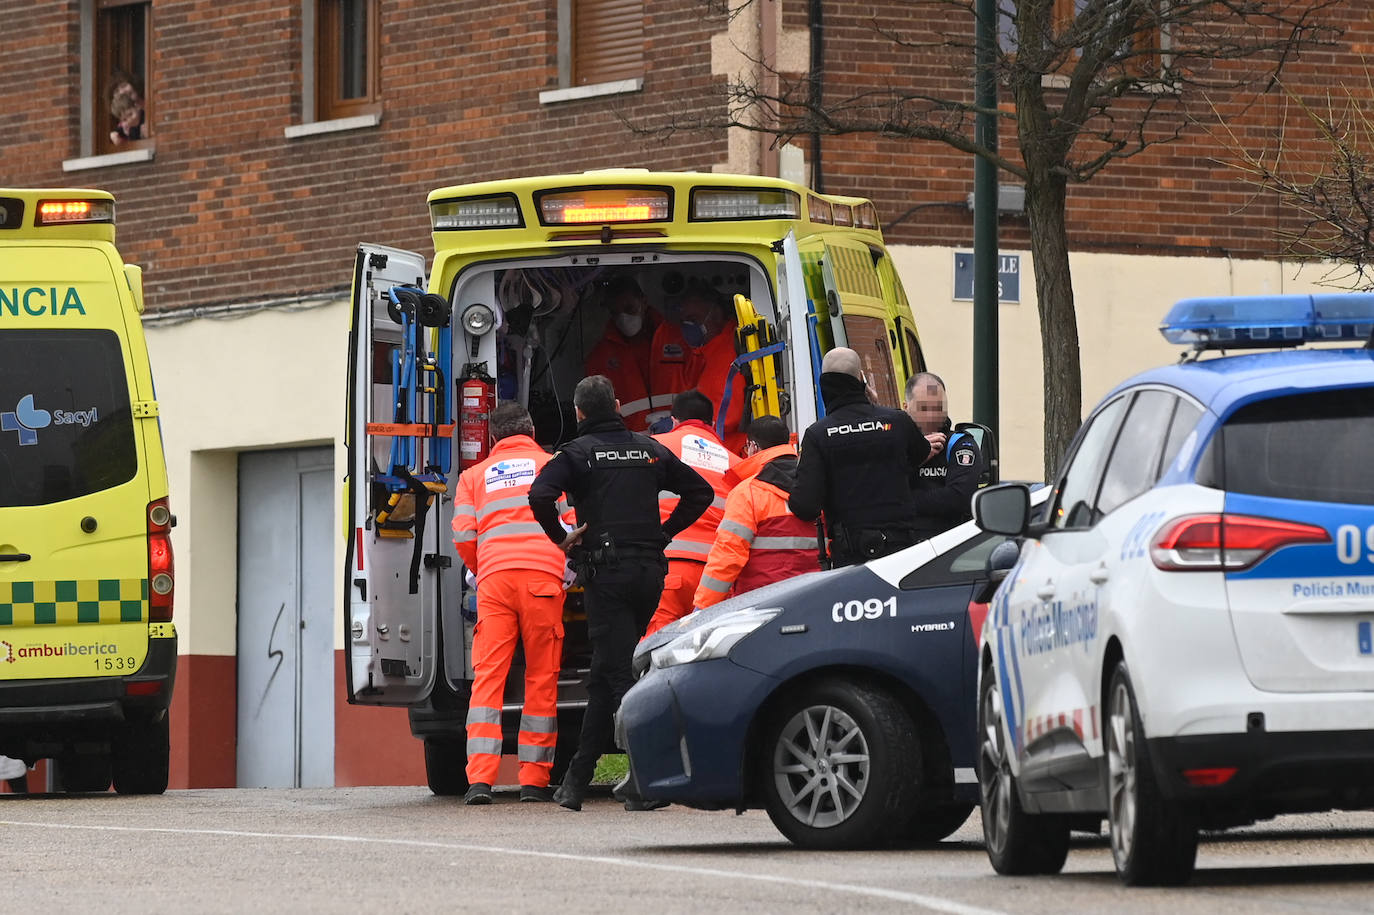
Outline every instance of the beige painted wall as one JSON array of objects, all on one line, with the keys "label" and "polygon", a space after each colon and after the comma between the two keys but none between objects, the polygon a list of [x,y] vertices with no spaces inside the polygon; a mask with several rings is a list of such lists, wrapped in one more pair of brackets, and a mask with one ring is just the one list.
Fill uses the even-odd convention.
[{"label": "beige painted wall", "polygon": [[[348,317],[345,301],[301,311],[260,311],[231,319],[200,318],[169,326],[149,325],[146,332],[159,401],[173,512],[179,520],[173,536],[176,576],[175,619],[181,653],[233,655],[236,649],[237,457],[239,451],[334,444],[336,480],[342,480],[345,461],[341,432],[344,421]],[[342,641],[340,580],[335,575],[336,642]],[[336,568],[343,563],[343,538],[336,540]]]},{"label": "beige painted wall", "polygon": [[[1158,331],[1159,322],[1177,299],[1198,296],[1317,292],[1321,270],[1271,261],[1081,253],[1071,256],[1083,375],[1083,412],[1088,412],[1107,391],[1136,372],[1177,360],[1182,349],[1167,344]],[[1007,249],[1002,254],[1020,254],[1021,278],[1020,303],[999,305],[1000,433],[1002,476],[1006,479],[1040,479],[1043,474],[1043,377],[1035,281],[1029,252]],[[952,419],[972,419],[972,302],[953,301],[953,250],[949,248],[894,246],[891,250],[913,308],[928,366],[947,382]]]}]

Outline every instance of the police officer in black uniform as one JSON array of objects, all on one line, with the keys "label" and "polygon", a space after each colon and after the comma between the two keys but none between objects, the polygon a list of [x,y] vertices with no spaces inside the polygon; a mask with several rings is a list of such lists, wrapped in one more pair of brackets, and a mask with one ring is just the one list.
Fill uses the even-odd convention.
[{"label": "police officer in black uniform", "polygon": [[931,373],[915,373],[907,380],[905,408],[937,453],[920,467],[913,485],[918,515],[916,519],[918,534],[923,539],[935,536],[971,518],[971,500],[978,487],[983,468],[982,454],[972,436],[964,432],[954,432],[947,412],[947,393],[942,379]]},{"label": "police officer in black uniform", "polygon": [[[579,381],[574,393],[579,437],[564,445],[541,470],[528,491],[532,513],[550,538],[572,556],[582,582],[592,655],[588,684],[588,698],[577,751],[554,798],[564,807],[579,811],[600,753],[612,741],[614,713],[633,682],[632,654],[659,602],[667,569],[665,545],[706,511],[715,497],[711,485],[655,439],[629,431],[623,422],[610,380],[597,374]],[[569,533],[560,524],[556,502],[565,492],[574,506],[578,526]],[[659,491],[678,493],[678,504],[666,520],[660,524]]]},{"label": "police officer in black uniform", "polygon": [[852,565],[885,555],[915,543],[919,536],[913,522],[917,512],[911,484],[919,467],[930,456],[931,446],[904,411],[872,404],[857,352],[840,346],[825,354],[819,383],[827,415],[804,432],[795,482],[789,500],[789,509],[802,520],[814,520],[823,513],[830,541],[829,558],[831,566]]}]

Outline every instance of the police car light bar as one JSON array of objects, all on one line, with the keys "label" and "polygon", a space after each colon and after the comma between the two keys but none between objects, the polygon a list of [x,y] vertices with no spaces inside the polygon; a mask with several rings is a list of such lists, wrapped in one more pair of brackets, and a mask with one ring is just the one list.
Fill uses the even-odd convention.
[{"label": "police car light bar", "polygon": [[1190,345],[1197,350],[1289,347],[1317,341],[1368,340],[1374,330],[1374,293],[1331,293],[1314,295],[1283,295],[1197,298],[1178,301],[1166,315],[1159,328],[1168,343]]}]

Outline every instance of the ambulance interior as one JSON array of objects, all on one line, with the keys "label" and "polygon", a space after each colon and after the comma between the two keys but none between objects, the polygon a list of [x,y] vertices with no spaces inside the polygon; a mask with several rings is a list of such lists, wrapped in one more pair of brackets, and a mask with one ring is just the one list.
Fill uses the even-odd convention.
[{"label": "ambulance interior", "polygon": [[[458,570],[462,567],[450,541],[451,501],[459,473],[469,462],[462,460],[462,384],[474,375],[489,379],[498,403],[516,400],[529,408],[539,443],[550,450],[577,435],[572,391],[585,374],[585,360],[612,324],[606,301],[608,286],[621,276],[634,278],[650,305],[645,324],[675,320],[682,295],[694,282],[709,285],[729,304],[737,292],[751,298],[760,316],[776,326],[777,313],[770,280],[758,262],[743,256],[669,254],[662,251],[505,262],[467,268],[443,295],[451,305],[451,353],[428,352],[444,378],[412,407],[401,407],[397,384],[406,336],[397,315],[374,310],[370,423],[443,423],[446,412],[455,427],[451,438],[369,435],[372,480],[372,522],[378,529],[395,522],[398,538],[378,544],[403,571],[413,557],[434,548]],[[444,668],[450,682],[471,678],[470,651],[476,597],[458,576],[445,576],[439,601],[449,633],[463,607],[463,641],[444,640]],[[581,679],[591,659],[578,594],[570,593],[565,618],[564,673],[560,686],[559,704],[583,700]],[[438,497],[423,497],[437,508],[420,529],[413,480],[419,477]],[[524,688],[519,654],[507,683],[507,703],[519,703]],[[404,574],[395,582],[379,579],[377,588],[396,588],[395,600],[404,600]],[[427,546],[419,549],[410,533],[420,534]],[[412,479],[394,471],[407,467]]]},{"label": "ambulance interior", "polygon": [[[451,296],[455,326],[454,374],[460,379],[471,369],[484,371],[495,380],[497,402],[515,400],[527,406],[535,423],[537,441],[553,448],[577,434],[572,391],[584,376],[587,357],[612,326],[606,293],[611,283],[624,276],[635,280],[650,307],[645,317],[647,335],[659,324],[678,320],[678,306],[687,288],[700,283],[718,292],[728,305],[737,292],[751,299],[762,316],[775,323],[776,313],[770,281],[756,262],[744,257],[715,256],[709,259],[658,252],[648,254],[568,258],[507,264],[461,276]],[[474,335],[469,317],[483,318],[482,306],[491,307],[494,327]]]}]

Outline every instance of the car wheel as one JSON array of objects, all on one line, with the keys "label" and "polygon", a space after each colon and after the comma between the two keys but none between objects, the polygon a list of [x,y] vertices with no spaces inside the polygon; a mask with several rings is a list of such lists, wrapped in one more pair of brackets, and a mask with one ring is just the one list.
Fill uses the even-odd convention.
[{"label": "car wheel", "polygon": [[58,773],[61,785],[65,791],[74,793],[105,792],[111,787],[111,757],[107,754],[69,754],[58,759]]},{"label": "car wheel", "polygon": [[1106,752],[1108,765],[1109,839],[1118,876],[1126,885],[1180,885],[1188,880],[1194,869],[1198,840],[1197,822],[1179,805],[1162,798],[1152,767],[1130,679],[1124,660],[1114,670],[1109,686]]},{"label": "car wheel", "polygon": [[892,695],[868,687],[839,681],[824,681],[804,689],[787,701],[772,718],[764,740],[763,791],[770,820],[789,840],[802,847],[825,849],[868,847],[886,844],[900,835],[915,810],[918,785],[913,773],[921,772],[920,749],[913,720]]},{"label": "car wheel", "polygon": [[464,794],[469,786],[465,769],[467,760],[464,740],[460,738],[430,737],[424,739],[424,758],[427,782],[432,792],[438,796],[456,796]]},{"label": "car wheel", "polygon": [[974,804],[951,804],[935,807],[918,809],[910,821],[904,835],[905,839],[919,843],[932,843],[940,841],[957,831],[967,820],[974,807]]},{"label": "car wheel", "polygon": [[1011,770],[1005,734],[1002,697],[992,670],[988,668],[981,683],[978,718],[980,741],[977,768],[981,791],[982,822],[986,848],[991,864],[998,873],[1008,875],[1053,874],[1062,869],[1068,853],[1069,824],[1057,815],[1031,815],[1022,810],[1015,778]]},{"label": "car wheel", "polygon": [[160,719],[144,718],[132,718],[115,731],[112,738],[112,771],[114,788],[119,794],[156,795],[164,793],[168,787],[170,746],[169,715],[164,713]]}]

